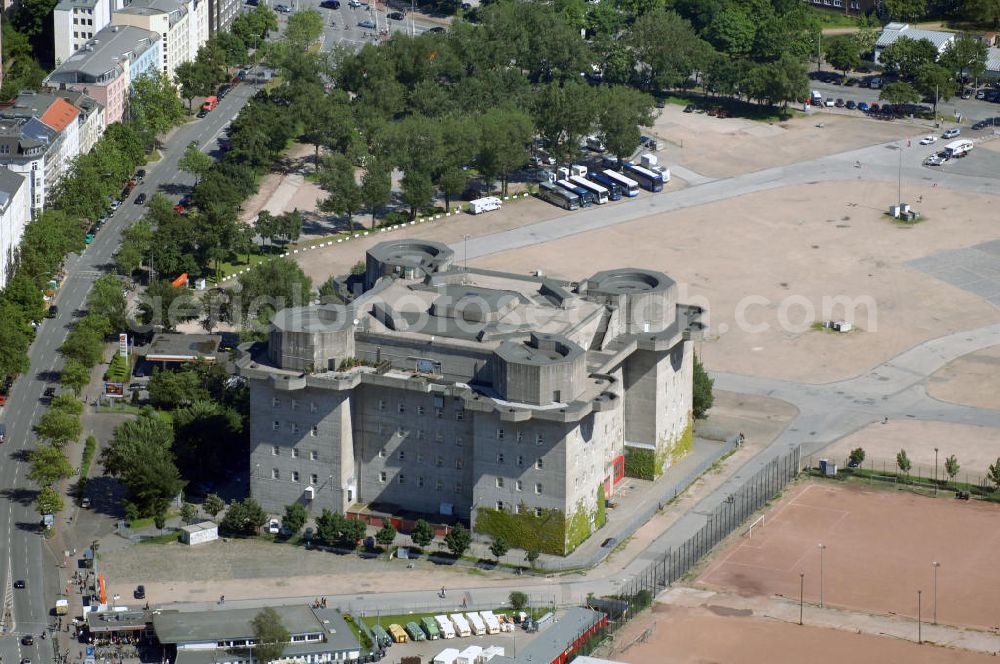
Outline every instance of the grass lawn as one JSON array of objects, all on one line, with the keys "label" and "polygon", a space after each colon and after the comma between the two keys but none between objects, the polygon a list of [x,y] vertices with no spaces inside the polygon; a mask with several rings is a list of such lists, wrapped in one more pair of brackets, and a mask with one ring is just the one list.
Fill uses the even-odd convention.
[{"label": "grass lawn", "polygon": [[140,411],[140,407],[127,402],[121,399],[118,399],[111,402],[112,405],[101,405],[96,408],[96,412],[101,413],[125,413],[138,415]]},{"label": "grass lawn", "polygon": [[809,9],[810,14],[818,20],[822,28],[858,28],[857,18],[853,16],[848,16],[842,13],[830,11],[826,11],[811,7]]},{"label": "grass lawn", "polygon": [[155,149],[145,156],[145,161],[147,164],[161,160],[161,154],[159,150]]},{"label": "grass lawn", "polygon": [[[219,271],[221,278],[225,278],[246,268],[278,257],[283,253],[311,247],[328,242],[350,237],[350,233],[345,232],[337,234],[313,238],[303,241],[289,244],[281,247],[281,250],[262,254],[254,252],[250,254],[250,259],[249,263],[245,261],[245,255],[240,255],[236,262],[221,262]],[[363,232],[363,230],[358,230],[357,232]]]},{"label": "grass lawn", "polygon": [[141,539],[139,543],[142,544],[167,544],[179,541],[179,533],[175,532],[171,532],[147,538]]}]

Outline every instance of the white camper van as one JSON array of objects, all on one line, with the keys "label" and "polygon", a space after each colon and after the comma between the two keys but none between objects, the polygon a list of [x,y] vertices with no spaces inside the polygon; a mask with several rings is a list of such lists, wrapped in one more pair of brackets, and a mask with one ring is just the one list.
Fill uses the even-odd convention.
[{"label": "white camper van", "polygon": [[492,196],[471,200],[469,209],[472,214],[481,214],[481,213],[500,209],[502,203],[500,198]]}]

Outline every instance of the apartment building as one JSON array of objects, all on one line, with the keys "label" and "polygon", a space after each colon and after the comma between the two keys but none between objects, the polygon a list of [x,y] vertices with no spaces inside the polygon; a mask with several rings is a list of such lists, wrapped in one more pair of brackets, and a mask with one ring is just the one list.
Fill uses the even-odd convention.
[{"label": "apartment building", "polygon": [[24,177],[4,167],[0,167],[0,288],[6,287],[12,275],[11,267],[17,255],[17,251],[26,226],[31,218],[30,193],[30,185]]},{"label": "apartment building", "polygon": [[53,10],[54,40],[54,56],[57,65],[62,63],[94,37],[101,29],[110,24],[113,11],[121,7],[122,0],[60,0]]},{"label": "apartment building", "polygon": [[83,93],[96,100],[104,109],[104,125],[121,121],[125,113],[131,81],[139,74],[147,70],[159,71],[162,66],[162,39],[158,32],[127,25],[109,25],[98,31],[92,39],[60,65],[46,78],[45,87],[56,90],[71,90]]},{"label": "apartment building", "polygon": [[160,69],[170,80],[174,80],[177,66],[195,57],[198,48],[191,49],[192,36],[190,3],[182,0],[134,0],[129,4],[114,13],[112,19],[113,25],[130,26],[157,33],[161,36],[161,56]]},{"label": "apartment building", "polygon": [[701,333],[701,309],[677,303],[677,284],[663,273],[630,268],[601,272],[579,282],[455,267],[449,247],[432,241],[404,240],[380,243],[367,252],[365,291],[349,306],[323,305],[285,308],[274,317],[267,342],[241,347],[238,370],[251,384],[251,494],[275,514],[292,502],[303,502],[315,515],[325,508],[345,512],[358,504],[389,513],[418,513],[468,522],[478,533],[490,534],[510,518],[546,534],[542,549],[561,554],[573,549],[603,523],[604,505],[629,468],[640,468],[652,479],[661,474],[690,447],[693,339]]},{"label": "apartment building", "polygon": [[229,30],[233,22],[238,15],[243,4],[240,0],[208,0],[208,5],[209,27],[210,35],[214,35],[218,32]]},{"label": "apartment building", "polygon": [[65,100],[78,109],[79,143],[79,152],[82,154],[90,151],[103,134],[106,125],[103,107],[97,101],[85,94],[71,90],[55,90],[51,93]]}]

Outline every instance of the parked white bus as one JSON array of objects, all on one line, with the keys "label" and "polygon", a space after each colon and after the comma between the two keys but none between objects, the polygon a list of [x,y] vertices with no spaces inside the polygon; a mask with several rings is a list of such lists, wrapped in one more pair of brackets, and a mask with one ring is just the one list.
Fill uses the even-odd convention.
[{"label": "parked white bus", "polygon": [[629,197],[633,197],[638,196],[639,190],[639,186],[637,182],[615,171],[606,168],[603,172],[605,176],[606,176],[620,185],[622,189],[623,194]]},{"label": "parked white bus", "polygon": [[582,176],[578,175],[574,175],[569,178],[570,182],[576,185],[580,188],[590,191],[594,197],[594,201],[601,206],[609,201],[609,193],[607,189],[598,183],[593,182]]}]

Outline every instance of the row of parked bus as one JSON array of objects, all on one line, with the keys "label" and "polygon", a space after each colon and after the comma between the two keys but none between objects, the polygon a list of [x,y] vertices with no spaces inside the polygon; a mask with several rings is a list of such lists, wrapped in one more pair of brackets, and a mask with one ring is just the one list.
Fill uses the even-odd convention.
[{"label": "row of parked bus", "polygon": [[669,171],[656,166],[654,157],[644,154],[642,164],[624,163],[621,173],[610,169],[590,171],[586,166],[574,165],[569,168],[560,168],[556,174],[546,170],[543,180],[539,186],[538,197],[554,205],[570,210],[605,204],[626,197],[637,197],[640,188],[653,192],[660,192],[669,180]]}]

